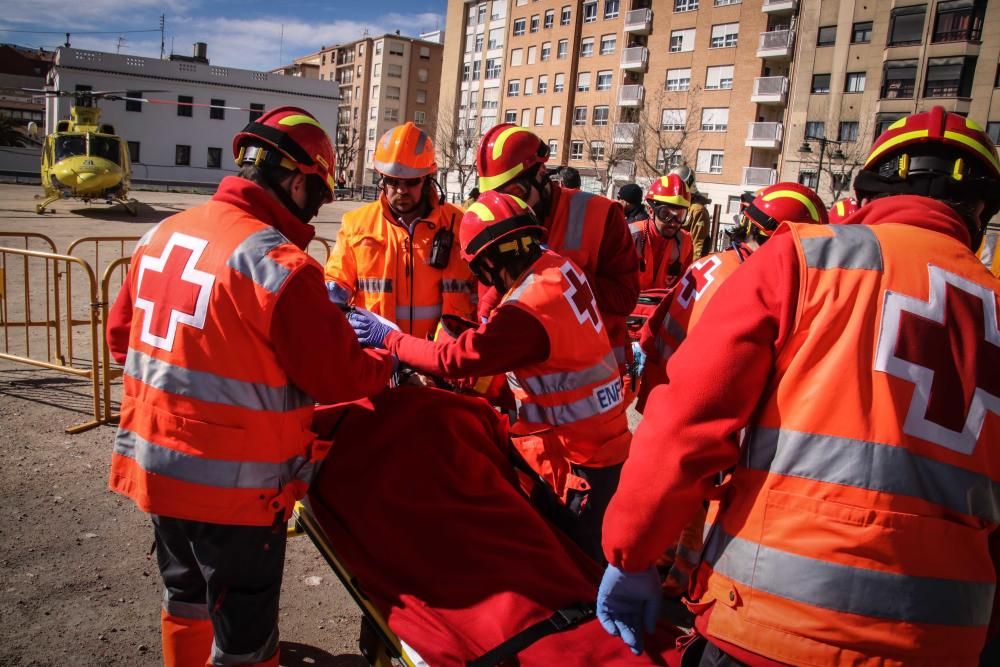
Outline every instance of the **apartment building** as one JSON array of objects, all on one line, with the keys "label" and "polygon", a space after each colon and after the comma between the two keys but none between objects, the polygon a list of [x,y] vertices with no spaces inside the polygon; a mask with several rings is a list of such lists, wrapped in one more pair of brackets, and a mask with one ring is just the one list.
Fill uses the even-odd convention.
[{"label": "apartment building", "polygon": [[1000,8],[983,0],[943,0],[880,2],[843,0],[839,3],[806,1],[798,8],[798,40],[786,115],[787,129],[780,174],[781,180],[796,180],[814,187],[827,202],[848,194],[850,181],[863,161],[874,138],[901,117],[939,105],[972,119],[986,129],[996,145],[1000,143]]},{"label": "apartment building", "polygon": [[379,180],[372,164],[375,144],[378,138],[393,126],[409,121],[427,128],[436,116],[441,80],[443,45],[438,41],[387,34],[322,49],[319,53],[319,79],[333,82],[339,87],[338,130],[335,141],[339,176],[349,185],[373,184]]},{"label": "apartment building", "polygon": [[878,131],[901,116],[940,104],[982,123],[996,140],[1000,136],[997,62],[1000,48],[1000,9],[982,0],[874,1],[764,0],[449,0],[441,104],[460,140],[473,148],[464,154],[471,164],[479,136],[496,122],[512,122],[530,128],[551,145],[552,164],[578,167],[587,190],[614,192],[624,182],[646,183],[676,165],[687,164],[696,171],[699,188],[731,212],[738,208],[738,194],[784,180],[799,180],[818,188],[828,202],[843,194]]}]

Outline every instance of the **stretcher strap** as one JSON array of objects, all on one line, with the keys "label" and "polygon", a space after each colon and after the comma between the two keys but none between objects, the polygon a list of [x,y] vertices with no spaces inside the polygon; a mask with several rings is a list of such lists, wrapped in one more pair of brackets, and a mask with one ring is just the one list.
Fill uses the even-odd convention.
[{"label": "stretcher strap", "polygon": [[548,619],[532,625],[476,659],[466,663],[467,667],[493,667],[514,656],[543,637],[568,629],[591,619],[595,616],[595,605],[591,603],[578,603],[557,611]]}]

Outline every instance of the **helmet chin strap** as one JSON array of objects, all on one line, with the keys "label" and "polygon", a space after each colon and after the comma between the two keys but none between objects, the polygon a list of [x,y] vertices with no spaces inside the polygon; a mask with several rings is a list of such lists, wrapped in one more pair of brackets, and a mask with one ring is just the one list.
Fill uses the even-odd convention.
[{"label": "helmet chin strap", "polygon": [[537,165],[535,169],[541,169],[542,173],[540,183],[535,172],[525,178],[529,187],[537,191],[539,198],[538,203],[532,208],[536,216],[539,221],[544,221],[548,215],[551,202],[551,196],[548,190],[550,180],[547,173],[541,165]]},{"label": "helmet chin strap", "polygon": [[262,174],[274,195],[279,199],[284,207],[303,223],[308,224],[318,213],[319,208],[322,204],[322,200],[316,197],[307,190],[307,202],[305,208],[298,206],[288,191],[274,174],[268,170],[263,170]]}]

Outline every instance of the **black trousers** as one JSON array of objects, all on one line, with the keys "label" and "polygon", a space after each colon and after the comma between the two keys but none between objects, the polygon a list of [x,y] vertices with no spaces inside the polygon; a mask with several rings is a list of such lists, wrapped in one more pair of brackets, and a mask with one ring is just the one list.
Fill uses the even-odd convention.
[{"label": "black trousers", "polygon": [[190,618],[210,618],[214,630],[213,662],[219,664],[236,664],[262,661],[272,656],[278,647],[277,623],[286,544],[286,524],[279,515],[272,526],[238,526],[214,524],[152,515],[157,558],[164,585],[164,608],[169,615]]}]

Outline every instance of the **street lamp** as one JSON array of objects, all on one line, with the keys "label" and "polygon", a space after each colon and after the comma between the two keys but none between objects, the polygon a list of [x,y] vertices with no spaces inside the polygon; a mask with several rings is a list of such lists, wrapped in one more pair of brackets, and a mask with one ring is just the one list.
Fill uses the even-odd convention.
[{"label": "street lamp", "polygon": [[810,155],[814,152],[810,145],[810,142],[815,142],[819,144],[819,152],[817,168],[817,177],[816,190],[819,191],[822,174],[823,160],[828,144],[837,147],[830,153],[831,165],[833,160],[841,162],[847,159],[845,155],[840,148],[844,141],[829,140],[825,136],[819,137],[815,137],[805,136],[799,150],[800,155]]}]

